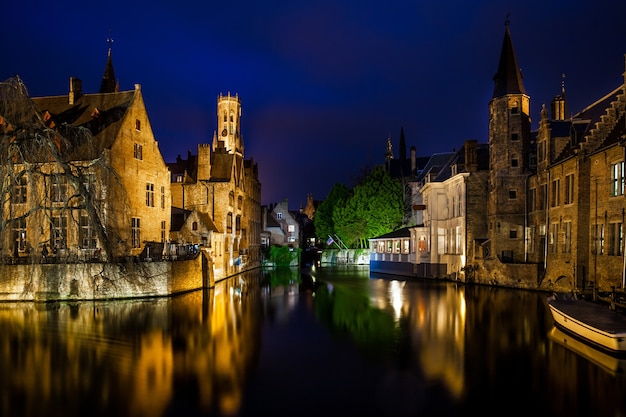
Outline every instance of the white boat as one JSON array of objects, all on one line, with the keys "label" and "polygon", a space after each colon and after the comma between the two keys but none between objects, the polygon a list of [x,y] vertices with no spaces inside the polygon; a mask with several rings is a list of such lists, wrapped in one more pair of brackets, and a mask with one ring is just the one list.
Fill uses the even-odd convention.
[{"label": "white boat", "polygon": [[549,297],[547,303],[555,323],[560,328],[594,345],[612,352],[619,353],[626,352],[626,316],[614,311],[603,305],[583,300],[573,299],[559,299],[555,297]]}]

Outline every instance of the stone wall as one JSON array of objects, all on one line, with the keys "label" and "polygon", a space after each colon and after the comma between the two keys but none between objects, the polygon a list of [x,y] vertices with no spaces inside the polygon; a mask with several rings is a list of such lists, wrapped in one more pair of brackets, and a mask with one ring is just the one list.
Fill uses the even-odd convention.
[{"label": "stone wall", "polygon": [[93,263],[85,263],[4,265],[0,266],[0,301],[35,301],[86,300],[166,296],[211,286],[215,284],[210,273],[208,258],[204,252],[194,259],[178,261],[164,262]]}]

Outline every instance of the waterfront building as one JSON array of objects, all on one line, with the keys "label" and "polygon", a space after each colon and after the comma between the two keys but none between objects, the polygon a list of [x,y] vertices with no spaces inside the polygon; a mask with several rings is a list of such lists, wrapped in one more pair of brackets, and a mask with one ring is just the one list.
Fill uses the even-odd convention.
[{"label": "waterfront building", "polygon": [[250,266],[259,265],[260,259],[261,217],[260,202],[261,196],[261,185],[258,179],[258,166],[252,159],[246,160],[244,156],[244,144],[241,132],[241,122],[242,110],[240,97],[229,94],[220,94],[217,100],[217,129],[214,133],[212,144],[199,144],[195,155],[188,151],[187,158],[177,157],[175,162],[167,163],[171,173],[171,183],[172,207],[179,217],[178,223],[181,227],[173,237],[180,243],[200,245],[207,247],[211,255],[213,270],[217,277],[230,275]]},{"label": "waterfront building", "polygon": [[145,249],[146,242],[158,242],[162,244],[169,238],[170,216],[169,172],[163,160],[153,133],[139,84],[132,90],[119,92],[113,69],[110,47],[100,91],[94,94],[83,93],[81,80],[70,76],[69,89],[66,95],[29,98],[20,78],[3,82],[2,136],[3,158],[0,165],[8,187],[3,188],[2,256],[11,258],[13,262],[28,258],[55,257],[57,261],[90,259],[96,256],[101,260],[138,255]]},{"label": "waterfront building", "polygon": [[[609,290],[626,288],[626,273],[624,227],[626,212],[624,160],[626,141],[626,71],[619,86],[582,110],[569,116],[564,84],[551,103],[550,113],[543,105],[537,131],[531,131],[530,98],[525,89],[507,22],[492,97],[489,103],[489,135],[487,148],[482,144],[475,145],[488,155],[488,169],[468,170],[467,151],[463,176],[458,164],[429,162],[411,184],[413,205],[421,217],[405,230],[371,239],[371,265],[376,272],[404,271],[404,275],[455,279],[495,285],[563,291]],[[407,257],[393,256],[393,252],[402,253],[406,244]],[[403,268],[385,262],[409,262]]]}]

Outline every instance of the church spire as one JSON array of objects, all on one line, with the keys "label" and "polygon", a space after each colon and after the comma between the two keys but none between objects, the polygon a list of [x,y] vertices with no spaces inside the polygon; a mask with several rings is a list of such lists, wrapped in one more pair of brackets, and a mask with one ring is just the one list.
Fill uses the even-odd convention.
[{"label": "church spire", "polygon": [[108,57],[99,92],[102,93],[110,93],[118,91],[118,84],[115,78],[114,70],[112,62],[112,58],[111,53],[113,40],[110,35],[107,39],[109,45],[108,50]]},{"label": "church spire", "polygon": [[511,38],[509,27],[509,23],[508,14],[505,23],[505,34],[502,46],[499,64],[497,72],[493,77],[494,83],[494,90],[492,98],[501,97],[510,94],[526,94],[522,79],[522,75],[518,65]]}]

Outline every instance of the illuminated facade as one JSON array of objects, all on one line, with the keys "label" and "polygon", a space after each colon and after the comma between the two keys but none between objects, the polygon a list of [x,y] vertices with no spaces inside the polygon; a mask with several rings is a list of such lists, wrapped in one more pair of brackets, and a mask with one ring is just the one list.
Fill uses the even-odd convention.
[{"label": "illuminated facade", "polygon": [[217,131],[214,132],[212,145],[199,143],[196,156],[189,152],[186,159],[179,157],[173,162],[167,164],[171,172],[171,191],[173,212],[180,214],[172,235],[177,242],[201,245],[207,248],[211,254],[212,270],[217,278],[229,276],[244,269],[260,265],[261,221],[260,199],[261,195],[261,185],[258,179],[258,167],[252,159],[244,160],[244,147],[241,132],[241,118],[242,114],[241,101],[237,95],[220,95],[217,100]]}]

